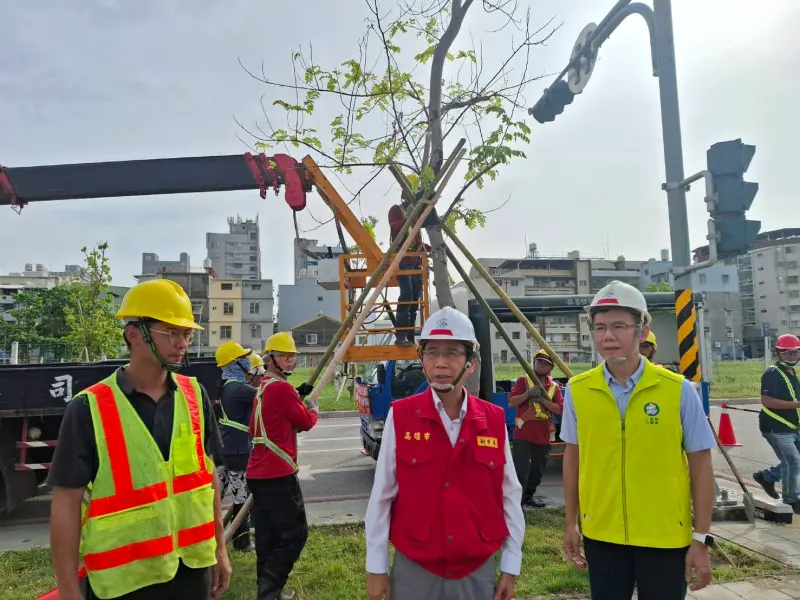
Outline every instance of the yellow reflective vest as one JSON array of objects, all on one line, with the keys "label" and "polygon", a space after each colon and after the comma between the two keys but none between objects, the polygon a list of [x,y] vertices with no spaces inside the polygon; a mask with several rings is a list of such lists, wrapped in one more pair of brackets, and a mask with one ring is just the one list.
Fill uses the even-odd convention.
[{"label": "yellow reflective vest", "polygon": [[[551,415],[547,412],[536,402],[529,403],[533,410],[536,419],[546,420],[551,418]],[[553,397],[558,386],[556,382],[551,380],[549,388],[546,389],[548,399],[552,401]],[[530,377],[526,377],[528,384],[530,390],[536,385]],[[546,381],[542,382],[547,385]],[[541,376],[540,379],[544,379]]]},{"label": "yellow reflective vest", "polygon": [[619,409],[606,381],[602,364],[570,379],[571,395],[576,415],[579,445],[579,495],[581,524],[584,535],[591,539],[610,543],[657,548],[680,548],[690,546],[692,538],[692,522],[688,465],[683,448],[680,402],[683,377],[645,361],[643,373],[632,393],[625,415],[621,417]]},{"label": "yellow reflective vest", "polygon": [[196,379],[180,375],[173,375],[176,384],[173,435],[169,460],[165,461],[153,438],[118,385],[116,373],[87,389],[86,394],[92,417],[99,462],[98,472],[90,487],[83,509],[81,552],[93,592],[101,599],[115,598],[144,587],[173,580],[180,561],[193,568],[209,567],[216,563],[216,548],[214,512],[213,463],[205,453],[203,441],[204,423],[202,392]]}]

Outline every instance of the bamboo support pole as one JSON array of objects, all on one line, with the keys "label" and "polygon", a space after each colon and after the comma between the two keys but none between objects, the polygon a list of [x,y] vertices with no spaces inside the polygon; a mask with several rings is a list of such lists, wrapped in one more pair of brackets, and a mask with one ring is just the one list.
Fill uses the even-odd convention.
[{"label": "bamboo support pole", "polygon": [[480,274],[487,282],[493,290],[536,341],[548,354],[561,371],[570,379],[573,375],[571,371],[557,354],[552,349],[547,343],[538,331],[519,309],[502,288],[498,285],[487,271],[445,223],[441,223],[443,230]]}]

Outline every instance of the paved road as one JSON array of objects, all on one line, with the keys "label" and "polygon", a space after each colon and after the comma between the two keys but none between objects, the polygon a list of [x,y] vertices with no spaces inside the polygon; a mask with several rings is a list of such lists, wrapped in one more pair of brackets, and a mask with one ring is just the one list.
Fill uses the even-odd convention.
[{"label": "paved road", "polygon": [[[374,473],[374,461],[362,454],[358,418],[332,418],[321,420],[314,429],[299,436],[299,474],[310,521],[319,524],[363,519]],[[44,495],[25,504],[12,518],[0,519],[0,551],[25,548],[48,544],[49,495]]]}]

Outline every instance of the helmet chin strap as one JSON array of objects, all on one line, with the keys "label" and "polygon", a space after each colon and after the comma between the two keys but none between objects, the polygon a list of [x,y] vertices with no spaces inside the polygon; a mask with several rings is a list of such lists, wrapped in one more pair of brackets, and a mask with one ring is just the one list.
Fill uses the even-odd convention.
[{"label": "helmet chin strap", "polygon": [[150,350],[165,371],[172,373],[178,373],[183,368],[189,365],[188,353],[184,354],[183,359],[180,363],[170,363],[164,360],[158,351],[154,343],[147,327],[146,323],[140,322],[138,328],[144,340],[147,344]]},{"label": "helmet chin strap", "polygon": [[268,356],[271,360],[273,368],[280,373],[283,377],[287,378],[293,374],[293,370],[285,370],[280,367],[277,362],[274,353],[270,352]]},{"label": "helmet chin strap", "polygon": [[468,360],[465,365],[459,373],[452,383],[445,384],[431,381],[423,365],[423,372],[429,383],[430,387],[438,392],[448,393],[453,391],[460,382],[468,369],[471,367],[471,360]]}]

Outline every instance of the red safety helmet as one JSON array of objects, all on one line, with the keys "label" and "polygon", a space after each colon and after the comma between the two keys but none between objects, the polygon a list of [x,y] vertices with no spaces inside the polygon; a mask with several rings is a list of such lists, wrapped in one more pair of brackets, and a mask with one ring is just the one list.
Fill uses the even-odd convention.
[{"label": "red safety helmet", "polygon": [[775,348],[779,351],[787,351],[800,350],[800,340],[797,336],[790,334],[783,334],[777,338]]}]

